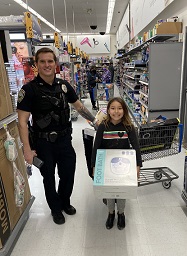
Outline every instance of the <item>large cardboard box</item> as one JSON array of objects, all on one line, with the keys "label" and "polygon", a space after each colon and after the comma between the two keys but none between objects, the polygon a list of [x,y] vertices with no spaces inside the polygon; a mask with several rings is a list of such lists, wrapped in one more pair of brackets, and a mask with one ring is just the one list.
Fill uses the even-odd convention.
[{"label": "large cardboard box", "polygon": [[0,120],[1,120],[9,115],[13,113],[13,108],[10,93],[8,81],[7,75],[5,67],[2,53],[1,46],[0,47]]},{"label": "large cardboard box", "polygon": [[31,197],[26,171],[25,161],[23,157],[22,146],[20,142],[20,139],[17,126],[16,121],[14,121],[8,125],[8,129],[11,135],[11,136],[15,138],[16,145],[18,152],[18,156],[15,162],[18,169],[24,177],[25,181],[24,198],[24,204],[20,207],[16,206],[15,200],[14,189],[14,177],[13,166],[12,162],[8,161],[6,157],[6,154],[4,146],[4,142],[6,139],[6,133],[4,128],[0,129],[0,249],[4,246],[11,233],[25,209]]},{"label": "large cardboard box", "polygon": [[137,197],[137,173],[136,154],[135,150],[110,149],[105,150],[100,148],[97,152],[95,169],[94,176],[94,185],[93,183],[94,192],[97,198],[111,198],[128,199]]},{"label": "large cardboard box", "polygon": [[156,32],[158,35],[163,34],[178,34],[182,32],[182,22],[164,22],[162,23],[157,27],[157,31]]}]

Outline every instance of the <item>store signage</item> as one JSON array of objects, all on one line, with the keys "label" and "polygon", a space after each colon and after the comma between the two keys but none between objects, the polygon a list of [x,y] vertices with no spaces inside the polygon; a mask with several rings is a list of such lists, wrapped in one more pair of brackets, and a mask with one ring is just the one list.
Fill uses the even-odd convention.
[{"label": "store signage", "polygon": [[25,12],[25,18],[26,32],[27,38],[33,38],[32,23],[31,13],[29,12]]},{"label": "store signage", "polygon": [[38,18],[29,12],[25,12],[25,18],[26,32],[27,38],[29,38],[33,40],[33,41],[40,42],[43,40],[41,28],[40,22]]},{"label": "store signage", "polygon": [[7,203],[6,196],[2,179],[1,174],[0,177],[0,243],[2,247],[6,242],[9,237],[11,232],[10,227],[10,221],[8,211],[8,207]]},{"label": "store signage", "polygon": [[118,49],[117,53],[120,54],[125,54],[126,50],[124,49]]},{"label": "store signage", "polygon": [[77,44],[81,51],[85,52],[88,54],[92,54],[97,53],[95,54],[101,53],[105,53],[109,54],[110,52],[110,36],[108,35],[87,35],[85,36],[77,36]]},{"label": "store signage", "polygon": [[32,15],[31,14],[32,20],[32,26],[33,36],[33,40],[37,42],[41,42],[43,41],[43,37],[42,34],[40,21],[36,16]]},{"label": "store signage", "polygon": [[59,48],[63,49],[63,39],[61,35],[59,33],[55,32],[54,35],[54,43],[56,48],[61,49]]}]

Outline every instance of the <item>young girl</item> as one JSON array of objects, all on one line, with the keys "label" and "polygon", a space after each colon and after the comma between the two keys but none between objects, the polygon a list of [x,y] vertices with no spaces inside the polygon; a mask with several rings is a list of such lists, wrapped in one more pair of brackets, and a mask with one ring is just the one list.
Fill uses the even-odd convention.
[{"label": "young girl", "polygon": [[[95,164],[97,149],[128,149],[132,148],[136,150],[137,168],[137,176],[139,176],[140,168],[142,166],[142,162],[137,134],[135,128],[132,123],[128,111],[128,109],[123,99],[119,97],[114,97],[108,102],[107,109],[107,116],[106,120],[102,122],[99,126],[97,131],[93,149],[92,156],[92,166],[94,169]],[[126,199],[117,199],[117,211],[118,217],[117,226],[120,231],[125,227],[125,217],[124,212]],[[106,223],[106,228],[110,230],[113,226],[113,224],[115,217],[115,199],[107,199],[107,203],[109,214]],[[118,133],[123,132],[124,133]]]}]

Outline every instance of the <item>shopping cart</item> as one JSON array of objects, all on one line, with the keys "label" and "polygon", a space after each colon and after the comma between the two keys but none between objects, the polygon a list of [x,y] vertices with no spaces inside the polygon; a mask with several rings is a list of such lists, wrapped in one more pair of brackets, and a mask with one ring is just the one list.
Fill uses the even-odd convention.
[{"label": "shopping cart", "polygon": [[[181,152],[182,143],[183,125],[179,123],[177,119],[169,119],[164,122],[160,122],[150,125],[144,125],[139,127],[138,134],[141,152],[142,158],[143,161],[147,161],[161,158],[177,154]],[[176,173],[169,168],[164,166],[165,167],[141,168],[140,172],[140,176],[138,180],[138,185],[139,187],[156,183],[162,182],[163,187],[167,189],[171,187],[171,181],[179,177]],[[83,140],[88,171],[89,176],[92,178],[91,158],[94,136],[95,132],[91,129],[87,128],[82,131],[83,133]]]},{"label": "shopping cart", "polygon": [[104,83],[97,83],[97,86],[94,87],[93,90],[94,99],[96,102],[98,109],[106,108],[109,100],[114,96],[114,88],[113,84],[109,83],[110,84]]},{"label": "shopping cart", "polygon": [[[159,122],[155,124],[150,125],[144,125],[139,128],[139,140],[142,159],[143,161],[147,161],[161,158],[177,154],[181,152],[182,143],[183,125],[178,123],[178,119],[168,119],[168,121]],[[162,182],[163,187],[167,189],[171,187],[171,181],[180,177],[173,171],[167,167],[154,167],[152,168],[141,168],[140,175],[138,182],[138,186],[143,186],[155,183]]]}]

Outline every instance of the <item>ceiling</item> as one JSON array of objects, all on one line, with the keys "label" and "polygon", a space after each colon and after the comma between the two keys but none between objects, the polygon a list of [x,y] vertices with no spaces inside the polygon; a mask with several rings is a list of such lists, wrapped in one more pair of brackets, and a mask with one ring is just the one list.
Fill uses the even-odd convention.
[{"label": "ceiling", "polygon": [[[36,11],[47,20],[58,28],[63,33],[94,33],[105,32],[106,28],[108,7],[108,0],[42,0],[24,0],[23,2],[27,4]],[[22,15],[26,10],[22,7],[12,0],[0,0],[0,16],[18,15]],[[116,0],[113,17],[112,21],[110,34],[115,34],[121,21],[129,0]],[[42,21],[42,34],[49,34],[55,32]],[[93,30],[89,27],[92,25],[96,25],[98,29]],[[53,10],[52,6],[54,6],[54,16],[53,14]],[[67,28],[66,25],[66,18],[67,16]],[[66,10],[66,16],[65,14],[65,8]]]}]

